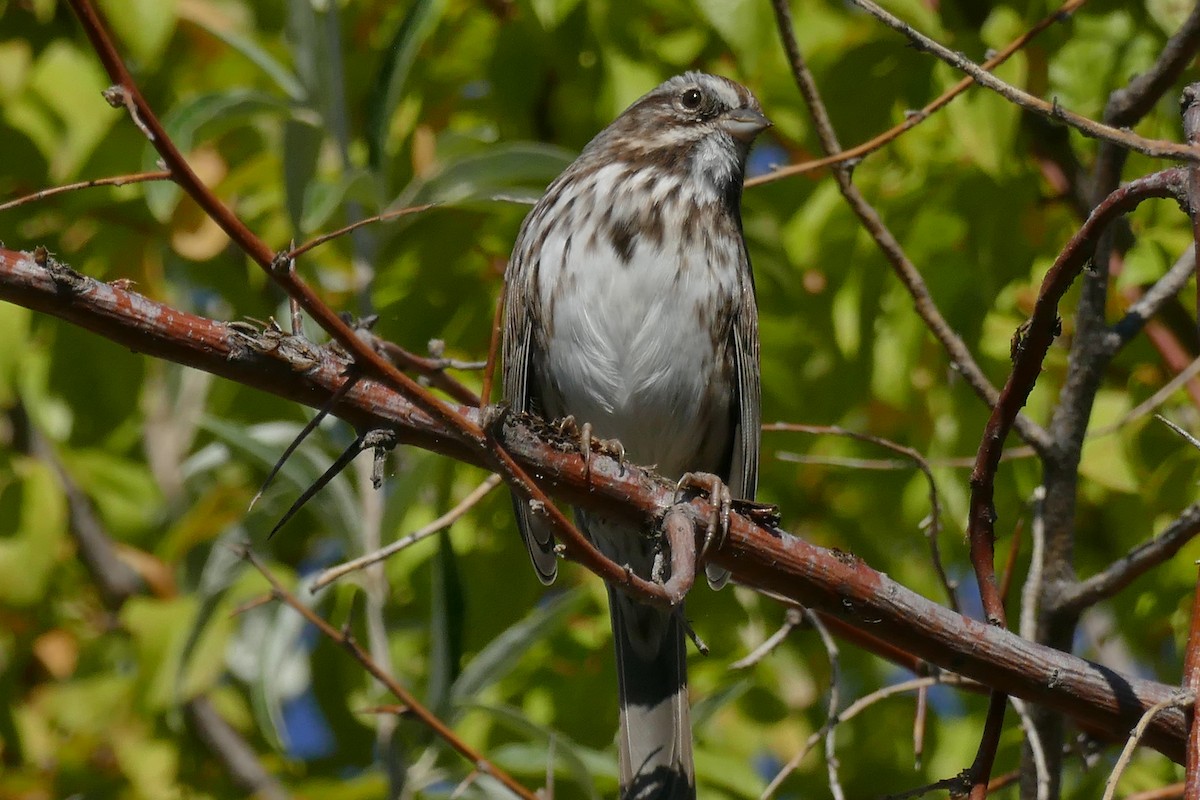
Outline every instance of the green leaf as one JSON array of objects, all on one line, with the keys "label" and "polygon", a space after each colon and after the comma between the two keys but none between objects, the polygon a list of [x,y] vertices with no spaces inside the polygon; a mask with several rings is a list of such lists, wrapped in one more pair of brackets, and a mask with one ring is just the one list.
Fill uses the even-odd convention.
[{"label": "green leaf", "polygon": [[444,12],[445,0],[415,0],[398,30],[388,45],[372,88],[367,107],[367,132],[370,163],[377,168],[383,166],[388,144],[388,134],[393,114],[403,95],[409,72],[421,46],[430,35]]},{"label": "green leaf", "polygon": [[[173,109],[163,118],[163,124],[172,140],[180,151],[185,154],[205,138],[217,136],[226,131],[249,124],[256,117],[265,113],[288,115],[292,111],[287,102],[275,96],[257,91],[238,89],[223,92],[199,95]],[[181,190],[173,183],[159,182],[145,185],[146,200],[152,214],[161,222],[168,220],[181,196]],[[159,155],[152,145],[147,143],[142,162],[143,170],[158,169]]]},{"label": "green leaf", "polygon": [[495,760],[511,769],[534,774],[545,774],[548,759],[553,755],[555,773],[565,766],[565,775],[586,792],[586,796],[595,800],[599,798],[594,774],[611,774],[614,766],[607,755],[581,746],[562,734],[532,722],[517,709],[509,706],[470,704],[469,709],[483,711],[509,729],[529,740],[521,744],[507,745],[492,752]]},{"label": "green leaf", "polygon": [[301,103],[308,99],[305,89],[296,75],[255,41],[232,31],[209,24],[209,19],[203,15],[196,14],[189,17],[189,21],[205,30],[247,58],[266,75],[294,102]]},{"label": "green leaf", "polygon": [[3,304],[0,308],[0,342],[5,342],[6,346],[0,348],[0,408],[9,407],[14,403],[17,386],[17,380],[22,362],[36,358],[36,353],[31,350],[28,340],[32,312],[17,305]]},{"label": "green leaf", "polygon": [[451,689],[450,697],[452,705],[459,706],[474,701],[484,690],[509,673],[532,646],[548,637],[566,621],[568,615],[580,606],[585,596],[581,591],[573,590],[554,597],[532,611],[520,621],[503,632],[469,662]]},{"label": "green leaf", "polygon": [[535,15],[543,28],[549,31],[555,30],[578,5],[580,0],[529,0]]},{"label": "green leaf", "polygon": [[[42,602],[53,570],[59,559],[61,542],[65,535],[67,520],[66,502],[56,478],[47,464],[28,459],[13,459],[13,487],[18,491],[18,514],[16,530],[0,538],[0,604],[26,608]],[[4,483],[0,482],[0,490],[4,489]]]},{"label": "green leaf", "polygon": [[[447,166],[428,180],[413,184],[390,205],[396,208],[432,202],[450,204],[473,200],[505,198],[535,199],[540,196],[544,187],[573,160],[574,155],[561,148],[540,144],[519,142],[495,146],[480,154],[463,158]],[[530,184],[538,185],[538,190],[527,190]]]},{"label": "green leaf", "polygon": [[104,102],[101,93],[109,84],[92,55],[83,53],[72,44],[64,41],[56,41],[49,44],[34,63],[25,94],[4,110],[4,116],[10,123],[30,136],[50,163],[52,180],[63,180],[76,174],[114,123],[126,112],[114,110]]},{"label": "green leaf", "polygon": [[[1109,489],[1134,494],[1139,492],[1138,472],[1131,463],[1124,443],[1119,436],[1110,435],[1090,438],[1083,445],[1080,466],[1080,474]],[[1122,419],[1132,406],[1128,393],[1109,390],[1102,390],[1097,393],[1089,425],[1092,430],[1107,427]]]},{"label": "green leaf", "polygon": [[[356,200],[368,209],[376,209],[379,205],[379,201],[376,181],[371,173],[364,170],[357,170],[342,176],[340,180],[333,183],[317,179],[304,186],[303,205],[303,212],[298,224],[298,229],[306,235],[311,235],[329,225],[335,213],[345,206],[348,200]],[[289,188],[289,202],[291,197]]]},{"label": "green leaf", "polygon": [[106,20],[123,44],[135,58],[147,62],[154,62],[159,58],[170,41],[177,22],[177,0],[100,0],[99,4],[104,13]]},{"label": "green leaf", "polygon": [[740,54],[753,53],[763,45],[769,36],[774,35],[774,21],[767,5],[753,0],[696,0],[696,5],[703,16],[730,46],[736,52]]},{"label": "green leaf", "polygon": [[428,693],[430,706],[438,710],[445,707],[455,679],[460,675],[465,621],[465,607],[464,590],[459,573],[459,566],[448,534],[444,532],[438,536],[438,548],[433,567],[433,573],[430,624],[431,645]]}]

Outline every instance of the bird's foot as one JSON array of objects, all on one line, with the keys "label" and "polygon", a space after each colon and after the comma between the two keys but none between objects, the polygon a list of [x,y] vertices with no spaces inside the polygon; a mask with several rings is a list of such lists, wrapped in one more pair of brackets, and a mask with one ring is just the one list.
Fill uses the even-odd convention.
[{"label": "bird's foot", "polygon": [[697,571],[697,561],[695,528],[692,517],[682,505],[669,508],[664,517],[662,524],[663,535],[670,555],[670,576],[664,580],[664,564],[657,558],[653,577],[662,586],[671,607],[678,608],[693,585]]},{"label": "bird's foot", "polygon": [[580,425],[572,415],[567,415],[555,423],[558,433],[565,438],[575,439],[578,443],[579,451],[585,463],[584,472],[586,478],[590,477],[591,463],[593,444],[600,453],[614,458],[623,466],[625,454],[624,446],[617,439],[602,439],[593,437],[593,431],[591,423],[585,422]]},{"label": "bird's foot", "polygon": [[728,534],[732,507],[732,494],[723,480],[715,474],[702,472],[690,472],[683,475],[677,483],[676,492],[676,502],[680,502],[680,494],[689,490],[707,492],[712,508],[704,541],[700,554],[700,560],[703,561],[710,550],[721,546]]}]

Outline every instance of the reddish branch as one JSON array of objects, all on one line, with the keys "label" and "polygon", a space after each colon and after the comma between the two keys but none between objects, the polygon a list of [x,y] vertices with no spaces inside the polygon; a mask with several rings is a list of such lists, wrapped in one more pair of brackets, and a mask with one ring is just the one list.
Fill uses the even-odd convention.
[{"label": "reddish branch", "polygon": [[[462,409],[442,403],[427,390],[395,366],[392,360],[400,360],[403,366],[418,368],[422,360],[394,345],[387,359],[361,339],[355,329],[324,303],[310,287],[296,275],[294,261],[283,254],[277,255],[204,185],[181,154],[138,89],[90,0],[69,0],[101,62],[115,85],[105,92],[105,98],[115,106],[124,106],[156,149],[173,178],[210,218],[224,230],[238,247],[251,258],[348,353],[363,373],[396,388],[421,412],[439,422],[445,435],[474,451],[487,467],[501,475],[522,501],[537,505],[568,552],[617,587],[669,605],[671,598],[659,587],[606,558],[587,538],[582,535],[476,418],[462,413]],[[426,375],[433,385],[445,388],[453,380],[440,369]]]},{"label": "reddish branch", "polygon": [[961,54],[920,33],[870,0],[852,0],[850,1],[894,30],[909,38],[917,49],[931,53],[947,64],[971,76],[979,84],[999,94],[1012,103],[1055,122],[1066,124],[1086,136],[1153,157],[1200,163],[1200,150],[1192,146],[1163,140],[1147,139],[1131,132],[1096,122],[1061,107],[1056,101],[1048,102],[1004,82]]},{"label": "reddish branch", "polygon": [[[945,350],[954,369],[961,374],[977,395],[990,407],[995,405],[998,393],[976,362],[966,345],[941,314],[922,277],[875,209],[866,200],[852,181],[848,170],[844,166],[833,170],[833,175],[845,200],[875,242],[912,299],[916,312]],[[829,155],[840,153],[842,149],[814,79],[799,48],[787,0],[771,0],[777,24],[794,78],[812,117],[824,151]],[[1024,416],[1017,419],[1017,428],[1020,436],[1040,453],[1045,452],[1050,440],[1045,430]]]},{"label": "reddish branch", "polygon": [[325,636],[343,647],[347,652],[400,701],[406,714],[416,717],[463,757],[477,770],[490,775],[523,800],[538,800],[538,795],[526,788],[457,736],[445,723],[422,704],[390,674],[379,666],[348,632],[336,630],[310,607],[288,591],[255,555],[248,549],[241,553],[270,584],[272,596],[289,606]]},{"label": "reddish branch", "polygon": [[[823,158],[778,168],[768,173],[746,181],[745,186],[751,187],[806,173],[837,164],[854,163],[877,151],[926,120],[932,115],[975,84],[975,79],[967,76],[919,110],[906,112],[903,122],[859,145]],[[1046,29],[1062,22],[1085,4],[1088,0],[1068,0],[1064,4],[982,63],[982,68],[990,71],[1001,65]]]},{"label": "reddish branch", "polygon": [[[852,555],[811,545],[775,527],[762,527],[743,515],[735,513],[728,538],[712,554],[712,561],[731,570],[739,582],[784,596],[865,631],[938,666],[1068,714],[1090,728],[1119,735],[1133,726],[1145,709],[1175,694],[1175,687],[1127,676],[957,614],[899,585]],[[345,357],[292,336],[255,336],[237,327],[178,311],[118,287],[89,279],[45,258],[41,265],[32,255],[0,250],[0,298],[74,323],[135,351],[185,364],[314,407],[322,407],[344,382]],[[674,485],[643,469],[594,453],[588,470],[576,446],[529,420],[509,419],[497,433],[507,450],[561,500],[651,525],[674,503]],[[358,428],[394,430],[400,441],[490,469],[487,454],[461,440],[443,423],[398,392],[374,380],[363,379],[333,411]],[[1149,744],[1176,759],[1182,759],[1187,728],[1183,712],[1172,708],[1157,716],[1148,734]],[[711,509],[699,498],[688,508],[700,537],[704,534]],[[477,410],[454,406],[452,410],[478,422]]]},{"label": "reddish branch", "polygon": [[1183,199],[1185,173],[1181,168],[1174,168],[1139,179],[1114,192],[1096,208],[1062,251],[1044,278],[1032,316],[1015,334],[1012,345],[1013,367],[987,424],[971,477],[971,499],[968,528],[973,563],[979,577],[985,612],[992,624],[1004,624],[1005,614],[995,580],[993,557],[995,511],[993,504],[994,480],[1007,435],[1041,372],[1042,364],[1051,344],[1060,332],[1061,321],[1058,316],[1058,303],[1092,256],[1100,235],[1112,220],[1130,211],[1146,199],[1172,197]]},{"label": "reddish branch", "polygon": [[153,171],[122,175],[87,180],[45,189],[0,204],[0,211],[8,210],[29,203],[42,200],[56,195],[88,188],[103,186],[111,186],[118,187],[137,183],[170,180],[171,174],[166,171]]},{"label": "reddish branch", "polygon": [[1200,580],[1198,580],[1193,596],[1193,601],[1188,642],[1184,665],[1183,688],[1192,695],[1192,712],[1185,759],[1186,775],[1184,796],[1186,800],[1200,800],[1200,713],[1197,713],[1197,703],[1200,703]]}]

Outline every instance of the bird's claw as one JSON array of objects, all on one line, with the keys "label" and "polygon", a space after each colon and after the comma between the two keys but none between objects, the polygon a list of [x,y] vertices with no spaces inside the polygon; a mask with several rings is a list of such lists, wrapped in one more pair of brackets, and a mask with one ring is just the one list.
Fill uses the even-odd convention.
[{"label": "bird's claw", "polygon": [[723,480],[715,474],[703,472],[690,472],[683,475],[679,480],[676,487],[676,502],[680,502],[680,494],[689,490],[707,492],[712,509],[699,560],[704,561],[709,551],[722,545],[729,532],[732,506],[732,494]]},{"label": "bird's claw", "polygon": [[679,607],[694,582],[698,570],[695,545],[695,531],[692,518],[685,510],[677,506],[668,510],[662,522],[662,530],[670,556],[670,577],[663,581],[663,562],[657,561],[654,578],[664,590],[670,607],[674,608]]},{"label": "bird's claw", "polygon": [[593,437],[593,429],[591,423],[584,422],[581,426],[572,415],[568,415],[557,421],[556,427],[560,436],[577,440],[580,454],[584,461],[584,473],[585,479],[590,478],[592,451],[594,442],[601,454],[615,458],[620,466],[624,464],[625,452],[624,446],[617,439],[602,439]]}]

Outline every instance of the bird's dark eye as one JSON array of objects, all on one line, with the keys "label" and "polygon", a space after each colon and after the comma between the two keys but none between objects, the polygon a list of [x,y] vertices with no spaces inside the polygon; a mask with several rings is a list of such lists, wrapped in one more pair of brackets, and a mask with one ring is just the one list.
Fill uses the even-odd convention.
[{"label": "bird's dark eye", "polygon": [[684,91],[680,97],[680,101],[683,108],[689,111],[695,111],[700,108],[703,98],[701,91],[695,88],[691,88]]}]

